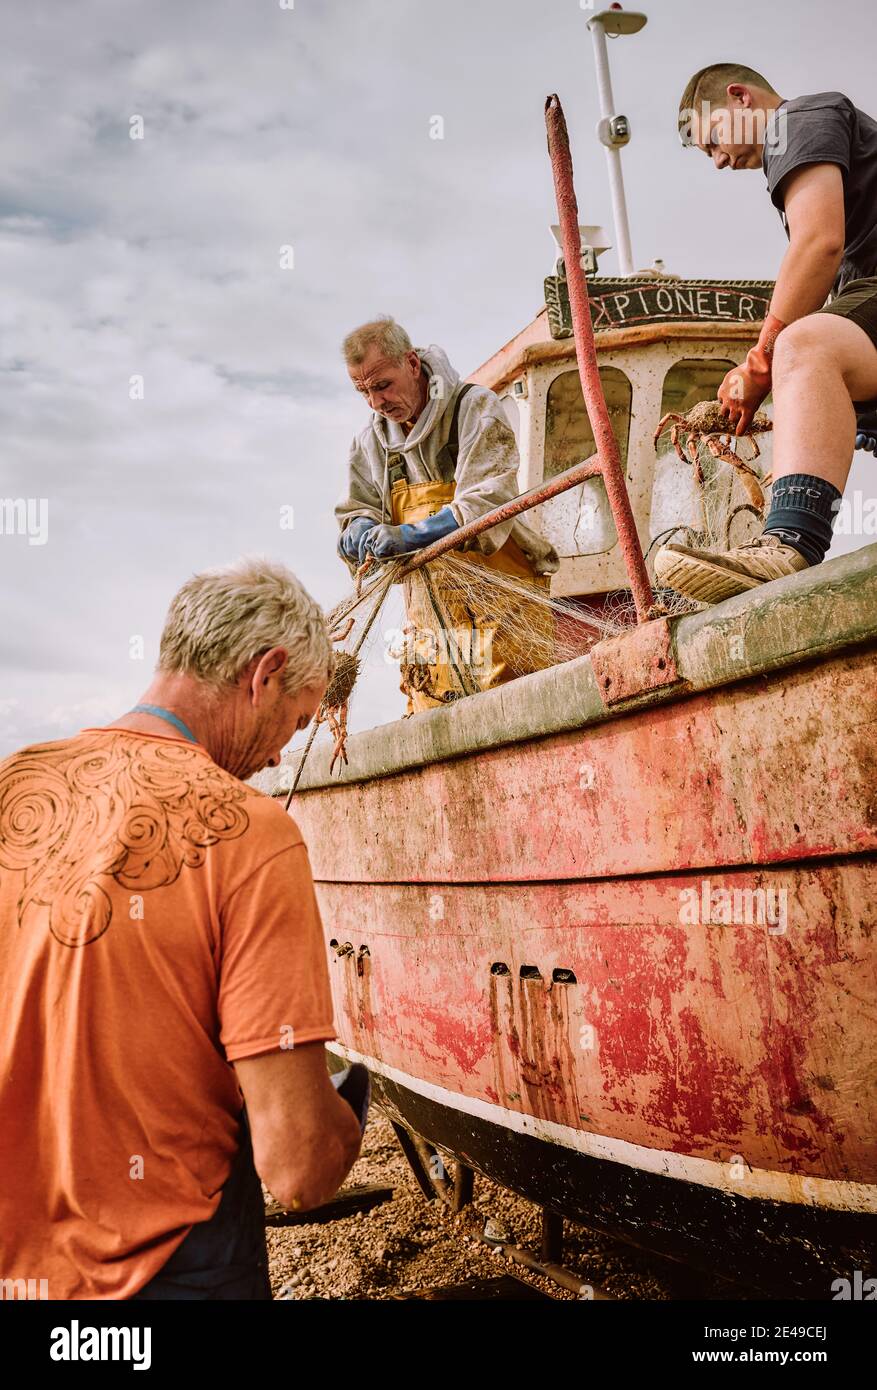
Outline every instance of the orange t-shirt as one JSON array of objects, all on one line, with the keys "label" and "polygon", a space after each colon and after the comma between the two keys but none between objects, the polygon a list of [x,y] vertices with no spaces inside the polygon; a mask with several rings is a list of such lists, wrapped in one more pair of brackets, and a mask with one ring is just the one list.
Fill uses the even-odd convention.
[{"label": "orange t-shirt", "polygon": [[336,1036],[324,943],[306,848],[297,827],[278,804],[219,768],[201,745],[178,738],[107,728],[23,750],[0,765],[0,1278],[48,1280],[48,1298],[130,1298],[158,1272],[194,1225],[214,1215],[236,1151],[241,1095],[231,1061]]}]

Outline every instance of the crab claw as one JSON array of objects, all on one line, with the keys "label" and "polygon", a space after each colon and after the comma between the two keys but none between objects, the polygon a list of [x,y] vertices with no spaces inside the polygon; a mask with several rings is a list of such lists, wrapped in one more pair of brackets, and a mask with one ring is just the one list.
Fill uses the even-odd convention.
[{"label": "crab claw", "polygon": [[675,412],[667,412],[659,422],[653,436],[653,442],[656,452],[657,450],[658,440],[671,421],[679,423],[684,421],[684,417]]},{"label": "crab claw", "polygon": [[336,762],[340,759],[339,774],[342,767],[348,764],[346,748],[347,728],[347,704],[346,702],[335,710],[327,710],[327,716],[331,731],[335,735],[336,740],[330,765],[330,776],[334,771]]},{"label": "crab claw", "polygon": [[765,505],[765,500],[761,484],[762,480],[749,464],[718,438],[707,438],[707,447],[714,457],[730,464],[737,472],[750,502],[763,514]]},{"label": "crab claw", "polygon": [[355,592],[357,597],[360,597],[362,584],[364,579],[377,562],[375,557],[369,554],[364,562],[357,570],[355,574]]},{"label": "crab claw", "polygon": [[343,629],[339,631],[330,633],[330,638],[333,643],[341,643],[345,641],[355,625],[355,618],[351,616]]}]

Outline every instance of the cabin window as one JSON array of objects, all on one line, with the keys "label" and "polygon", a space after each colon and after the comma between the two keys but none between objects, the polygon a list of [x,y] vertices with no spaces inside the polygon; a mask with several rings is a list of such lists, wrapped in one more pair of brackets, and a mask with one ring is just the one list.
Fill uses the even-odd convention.
[{"label": "cabin window", "polygon": [[[605,553],[617,543],[617,533],[602,478],[594,477],[543,504],[539,509],[541,529],[562,557]],[[597,451],[589,419],[585,407],[578,371],[574,369],[562,373],[553,380],[547,394],[544,460],[544,479],[548,480],[571,467],[596,455]],[[618,446],[622,468],[626,471],[630,425],[632,389],[628,377],[617,368],[605,366],[600,369],[600,377],[614,435]]]},{"label": "cabin window", "polygon": [[[743,544],[760,534],[761,524],[739,480],[727,466],[716,464],[703,449],[701,455],[706,484],[702,488],[696,481],[693,465],[679,459],[670,439],[669,428],[661,435],[653,479],[649,526],[651,540],[673,541],[713,549]],[[737,364],[729,359],[681,359],[669,369],[664,380],[659,419],[672,412],[683,416],[700,401],[716,399],[717,391],[726,373]],[[770,466],[765,457],[763,471],[767,472]],[[685,436],[680,439],[684,451]]]},{"label": "cabin window", "polygon": [[686,359],[675,363],[665,375],[659,419],[670,411],[685,415],[699,401],[716,399],[717,390],[728,371],[737,364],[732,361],[709,359]]}]

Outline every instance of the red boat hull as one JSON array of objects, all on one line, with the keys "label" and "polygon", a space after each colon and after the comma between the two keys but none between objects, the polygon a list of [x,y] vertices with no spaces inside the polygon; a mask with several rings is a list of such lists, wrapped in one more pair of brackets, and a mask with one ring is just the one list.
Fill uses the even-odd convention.
[{"label": "red boat hull", "polygon": [[[789,658],[782,669],[695,691],[692,672],[703,657],[703,626],[688,620],[692,650],[677,636],[673,684],[592,719],[593,662],[588,658],[549,678],[583,708],[578,725],[533,737],[419,764],[402,746],[417,730],[400,733],[386,774],[332,786],[316,775],[292,808],[308,842],[327,934],[340,1039],[345,1053],[369,1062],[390,1111],[418,1132],[504,1183],[577,1219],[703,1263],[767,1289],[828,1298],[835,1273],[847,1278],[873,1248],[877,1190],[874,927],[877,923],[877,675],[871,638],[805,660]],[[540,694],[540,674],[503,693],[505,723],[515,723],[515,703]],[[819,577],[810,576],[812,621],[819,617]],[[375,733],[361,737],[364,766],[376,748]],[[751,625],[761,598],[737,606]],[[737,1233],[734,1259],[728,1252],[728,1221]],[[797,639],[791,615],[785,632],[794,653]]]}]

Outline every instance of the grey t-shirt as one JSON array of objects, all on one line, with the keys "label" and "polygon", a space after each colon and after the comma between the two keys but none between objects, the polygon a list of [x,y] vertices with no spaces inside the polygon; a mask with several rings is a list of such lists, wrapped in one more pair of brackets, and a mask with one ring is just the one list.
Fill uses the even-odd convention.
[{"label": "grey t-shirt", "polygon": [[763,157],[763,167],[772,201],[778,209],[788,236],[788,228],[779,184],[788,173],[801,166],[816,163],[837,163],[842,169],[845,210],[845,242],[844,255],[832,289],[834,297],[852,280],[877,275],[877,121],[855,107],[845,95],[836,91],[803,96],[782,103],[767,121]]}]

